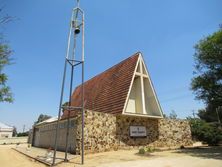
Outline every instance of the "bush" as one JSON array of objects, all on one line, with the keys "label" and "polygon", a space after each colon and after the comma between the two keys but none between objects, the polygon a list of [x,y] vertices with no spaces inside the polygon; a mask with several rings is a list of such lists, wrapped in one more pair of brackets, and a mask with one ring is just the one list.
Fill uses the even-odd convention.
[{"label": "bush", "polygon": [[25,132],[19,133],[17,133],[17,137],[24,137],[29,135],[29,131]]},{"label": "bush", "polygon": [[118,151],[118,145],[114,145],[114,151]]},{"label": "bush", "polygon": [[146,152],[154,152],[154,148],[149,146],[147,147],[146,148]]},{"label": "bush", "polygon": [[190,119],[190,123],[191,129],[193,140],[199,140],[205,142],[210,145],[217,145],[222,139],[222,131],[218,124],[219,123],[208,123],[202,120],[198,119]]},{"label": "bush", "polygon": [[140,148],[139,150],[139,154],[145,154],[146,150],[144,148]]},{"label": "bush", "polygon": [[139,154],[144,154],[154,152],[155,149],[153,147],[147,146],[149,147],[144,147],[139,149]]}]

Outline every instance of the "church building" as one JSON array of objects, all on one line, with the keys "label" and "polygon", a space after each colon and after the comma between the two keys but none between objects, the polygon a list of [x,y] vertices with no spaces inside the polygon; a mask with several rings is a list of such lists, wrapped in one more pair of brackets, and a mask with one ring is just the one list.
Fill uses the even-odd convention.
[{"label": "church building", "polygon": [[[85,153],[92,153],[120,149],[128,149],[142,146],[165,147],[176,147],[188,145],[192,144],[190,127],[188,122],[184,120],[172,120],[163,118],[163,113],[146,65],[143,58],[142,53],[138,52],[84,83],[84,104],[85,112],[84,137]],[[53,147],[55,132],[55,121],[34,126],[32,144],[39,147]],[[70,152],[78,154],[81,152],[81,111],[72,111],[70,114],[71,119],[69,143],[68,143]],[[58,143],[58,150],[64,150],[68,113],[65,109],[61,118]],[[81,85],[74,90],[72,97],[71,105],[75,107],[81,107],[82,103]]]}]

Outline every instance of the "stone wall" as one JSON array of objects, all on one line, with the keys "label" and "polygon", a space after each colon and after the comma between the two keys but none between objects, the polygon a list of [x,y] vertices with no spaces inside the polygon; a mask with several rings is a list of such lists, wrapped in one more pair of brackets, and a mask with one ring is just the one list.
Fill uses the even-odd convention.
[{"label": "stone wall", "polygon": [[[84,139],[85,153],[91,153],[108,151],[118,149],[122,149],[137,148],[141,146],[168,147],[177,147],[182,145],[186,146],[192,144],[191,134],[190,127],[188,122],[184,120],[156,119],[153,119],[144,117],[140,117],[121,115],[113,115],[99,112],[91,111],[85,111]],[[52,122],[47,124],[36,126],[33,132],[34,139],[33,137],[32,143],[34,146],[48,148],[54,146],[56,122]],[[71,122],[68,148],[70,152],[79,154],[81,149],[81,115],[77,115]],[[65,150],[65,147],[67,120],[62,120],[59,126],[58,145],[57,149],[63,151]],[[143,126],[146,128],[147,136],[145,137],[130,137],[130,126]]]},{"label": "stone wall", "polygon": [[[189,123],[185,120],[156,119],[150,119],[152,118],[129,116],[121,115],[117,115],[117,116],[109,114],[91,111],[85,111],[85,124],[84,133],[85,141],[84,139],[85,149],[85,153],[91,153],[107,151],[117,149],[128,148],[132,148],[142,146],[168,147],[177,147],[183,145],[188,145],[192,144],[191,133]],[[129,132],[130,126],[139,126],[146,126],[147,136],[140,138],[130,137]],[[81,117],[79,116],[77,120],[76,146],[77,153],[81,152],[80,151],[81,143]]]},{"label": "stone wall", "polygon": [[166,147],[179,146],[183,145],[184,146],[193,144],[192,143],[192,139],[190,126],[188,121],[186,120],[165,119],[160,119],[158,125],[159,123],[159,135],[158,139],[154,144],[159,147]]},{"label": "stone wall", "polygon": [[[145,146],[149,145],[158,140],[159,133],[158,132],[159,127],[158,124],[158,119],[153,119],[142,117],[137,117],[120,115],[116,117],[117,119],[116,125],[117,129],[116,138],[117,136],[118,142],[120,147],[123,148],[131,146],[135,147],[140,146]],[[129,133],[130,131],[130,126],[144,126],[146,127],[147,135],[146,137],[130,137]]]},{"label": "stone wall", "polygon": [[[117,144],[116,135],[116,117],[113,115],[108,114],[99,112],[85,111],[85,119],[84,138],[85,138],[84,143],[85,149],[85,153],[100,152],[112,150]],[[81,143],[81,117],[79,117],[77,123],[76,149],[77,153],[81,152],[80,151]]]}]

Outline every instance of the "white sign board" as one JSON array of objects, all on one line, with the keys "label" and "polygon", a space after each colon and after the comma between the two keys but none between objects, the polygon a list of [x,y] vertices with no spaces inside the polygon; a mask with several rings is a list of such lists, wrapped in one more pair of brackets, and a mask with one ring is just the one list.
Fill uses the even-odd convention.
[{"label": "white sign board", "polygon": [[130,136],[133,137],[143,137],[147,136],[146,129],[146,127],[144,126],[130,126]]}]

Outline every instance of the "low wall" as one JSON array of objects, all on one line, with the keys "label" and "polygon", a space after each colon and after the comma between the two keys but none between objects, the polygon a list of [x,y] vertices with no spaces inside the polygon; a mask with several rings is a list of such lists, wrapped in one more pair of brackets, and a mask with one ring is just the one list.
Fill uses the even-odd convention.
[{"label": "low wall", "polygon": [[[117,115],[117,116],[109,114],[92,111],[85,111],[85,124],[84,133],[85,141],[84,139],[85,149],[85,153],[100,152],[112,150],[120,148],[132,148],[142,146],[168,147],[177,147],[183,145],[191,145],[192,143],[190,127],[188,121],[184,120],[160,119],[154,119],[143,117],[128,116],[122,115]],[[139,126],[137,125],[146,127],[147,137],[130,137],[129,132],[130,126]],[[81,140],[81,116],[77,120],[76,148],[78,154],[80,152]]]},{"label": "low wall", "polygon": [[188,121],[187,120],[173,119],[160,119],[158,123],[159,130],[158,133],[158,140],[154,142],[154,146],[155,145],[159,147],[167,147],[182,146],[192,145],[192,139],[190,125]]},{"label": "low wall", "polygon": [[[53,122],[45,124],[36,126],[35,126],[32,132],[32,136],[34,136],[29,138],[33,138],[32,141],[32,145],[36,147],[49,148],[49,147],[54,148],[55,139],[56,127],[56,122]],[[65,151],[66,145],[66,140],[67,124],[67,120],[62,120],[59,125],[59,129],[57,141],[57,150],[60,151]],[[75,153],[75,141],[76,141],[75,137],[76,135],[75,134],[76,124],[74,119],[72,119],[71,121],[70,119],[69,137],[68,142],[69,140],[68,147],[68,151],[72,153]]]},{"label": "low wall", "polygon": [[14,137],[10,138],[0,138],[0,145],[3,144],[12,144],[23,143],[27,143],[28,137]]},{"label": "low wall", "polygon": [[1,129],[0,127],[0,138],[12,138],[13,131],[11,129],[9,130]]}]

